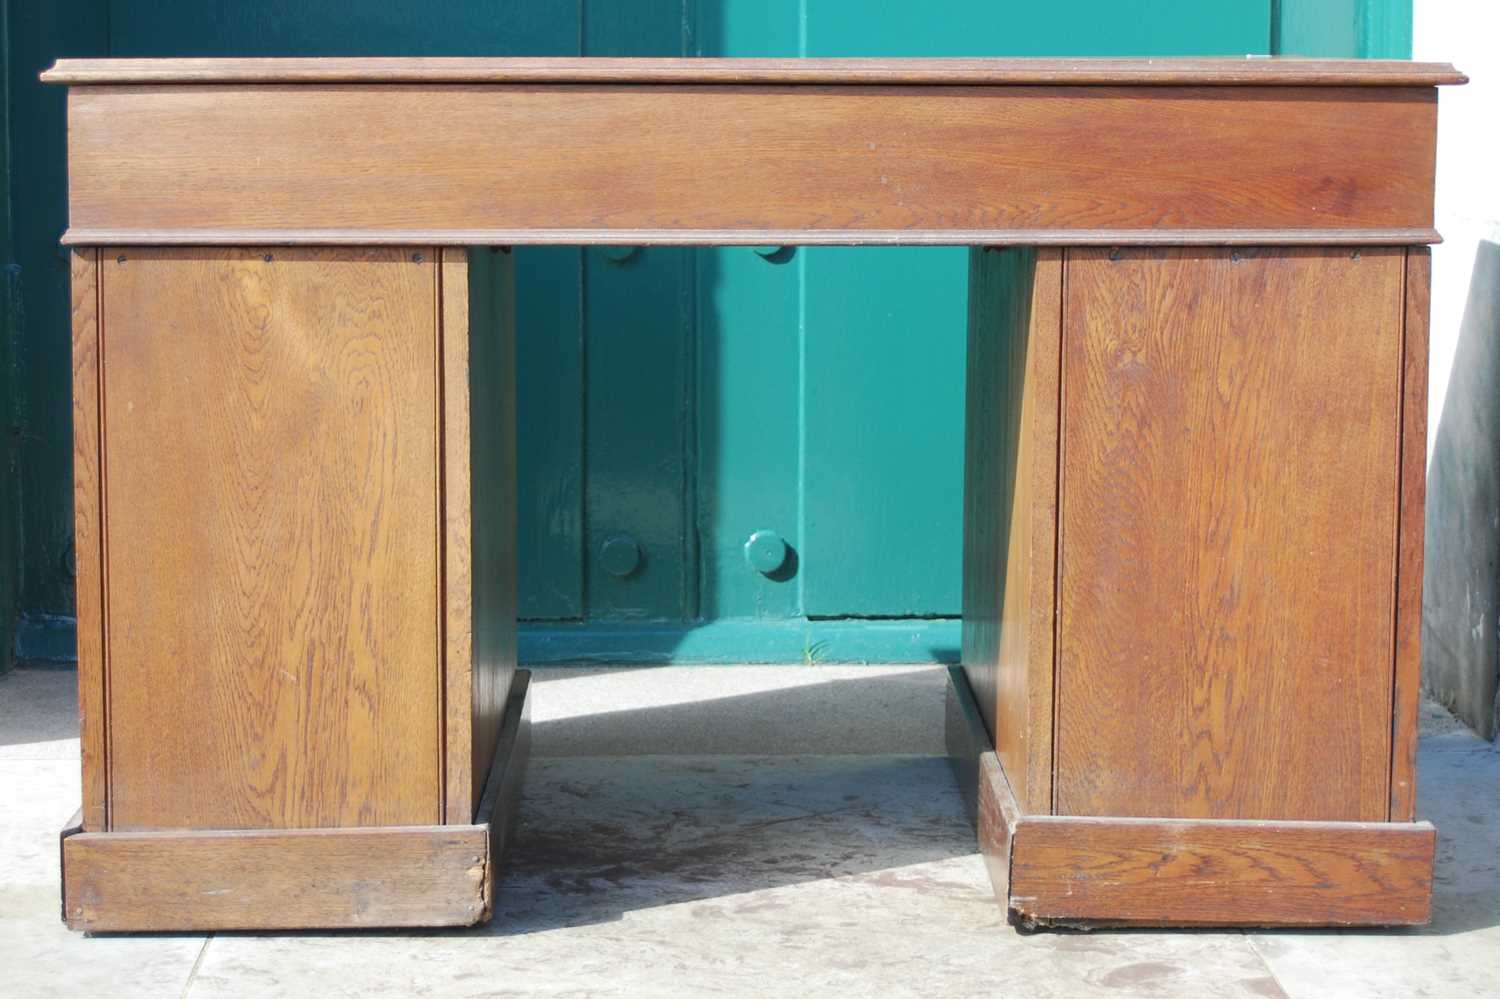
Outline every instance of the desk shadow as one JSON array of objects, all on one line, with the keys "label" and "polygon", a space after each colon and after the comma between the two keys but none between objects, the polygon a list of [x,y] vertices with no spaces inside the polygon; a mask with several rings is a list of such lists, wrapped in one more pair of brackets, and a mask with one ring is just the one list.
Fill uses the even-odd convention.
[{"label": "desk shadow", "polygon": [[1418,751],[1418,817],[1432,821],[1437,829],[1437,852],[1434,879],[1433,919],[1430,925],[1415,932],[1447,935],[1500,926],[1500,792],[1500,745],[1482,740],[1466,730],[1423,738]]},{"label": "desk shadow", "polygon": [[485,932],[512,935],[618,920],[631,911],[709,899],[723,899],[727,915],[793,906],[793,901],[766,891],[839,877],[908,884],[925,891],[974,896],[988,886],[947,881],[910,866],[974,853],[975,843],[945,759],[933,757],[781,757],[699,757],[555,758],[535,761],[524,798],[522,820],[497,889],[494,919]]},{"label": "desk shadow", "polygon": [[[721,897],[731,909],[778,907],[786,903],[758,892],[832,878],[898,879],[935,892],[983,893],[987,885],[934,881],[930,872],[904,870],[914,865],[975,853],[975,840],[955,781],[942,755],[943,671],[883,672],[732,695],[741,680],[716,670],[669,670],[656,678],[683,694],[684,702],[548,719],[544,709],[533,727],[534,751],[523,794],[521,821],[496,892],[494,921],[483,932],[508,936],[617,920],[629,911]],[[548,685],[578,674],[537,671],[537,708],[545,709]],[[725,696],[686,696],[723,683]],[[552,696],[568,704],[566,681]]]},{"label": "desk shadow", "polygon": [[[522,811],[522,825],[497,893],[495,921],[486,932],[508,935],[617,919],[632,910],[721,897],[728,908],[784,904],[752,893],[835,877],[922,878],[912,865],[975,853],[974,836],[944,758],[897,753],[911,741],[882,741],[881,734],[909,715],[916,731],[942,732],[935,698],[911,688],[925,682],[924,674],[872,674],[867,678],[842,678],[827,684],[546,721],[537,727],[538,747],[571,753],[637,749],[648,755],[544,756],[534,759]],[[1500,787],[1500,748],[1463,730],[1423,736],[1419,760],[1419,815],[1439,828],[1432,924],[1406,929],[1259,931],[1260,938],[1357,936],[1449,936],[1500,925],[1500,801],[1489,789]],[[985,892],[989,885],[937,882],[932,891]],[[758,755],[837,752],[880,755]]]}]

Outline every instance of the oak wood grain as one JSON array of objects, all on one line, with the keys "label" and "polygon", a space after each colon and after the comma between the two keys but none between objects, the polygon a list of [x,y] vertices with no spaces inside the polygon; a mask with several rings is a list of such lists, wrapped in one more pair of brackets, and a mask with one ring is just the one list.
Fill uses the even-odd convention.
[{"label": "oak wood grain", "polygon": [[1058,249],[973,251],[971,259],[965,506],[963,664],[1014,792],[1027,811],[1050,812],[1051,801],[1059,374],[1060,370],[1062,253]]},{"label": "oak wood grain", "polygon": [[1067,817],[1026,814],[1019,805],[987,735],[962,670],[949,669],[946,743],[960,788],[975,820],[978,844],[997,897],[1010,922],[1029,928],[1048,926],[1164,926],[1393,925],[1425,923],[1430,915],[1435,832],[1429,823],[1289,822],[1105,817]]},{"label": "oak wood grain", "polygon": [[240,242],[342,232],[365,243],[410,238],[488,242],[515,235],[546,242],[617,237],[707,241],[800,233],[802,241],[910,240],[983,243],[1114,231],[1120,241],[1209,238],[1234,230],[1346,232],[1351,239],[1410,238],[1431,231],[1436,90],[1398,87],[920,87],[505,85],[245,85],[76,86],[69,94],[70,225],[74,242],[114,231],[196,242],[218,237]]},{"label": "oak wood grain", "polygon": [[99,932],[248,930],[471,925],[488,917],[489,828],[483,824],[369,828],[81,833],[64,839],[65,890],[64,909],[69,928]]},{"label": "oak wood grain", "polygon": [[492,765],[517,664],[517,479],[514,258],[510,252],[490,247],[469,250],[469,404],[472,507],[472,602],[473,662],[472,767],[476,803]]},{"label": "oak wood grain", "polygon": [[488,827],[490,868],[485,898],[486,912],[492,911],[493,898],[503,873],[506,855],[519,823],[522,786],[530,757],[532,741],[529,690],[530,670],[517,669],[512,676],[501,719],[492,761],[474,822]]},{"label": "oak wood grain", "polygon": [[441,821],[437,475],[436,264],[401,250],[173,250],[130,248],[106,251],[102,268],[104,407],[110,682],[110,829],[279,828],[429,824]]},{"label": "oak wood grain", "polygon": [[1429,922],[1436,832],[1429,823],[1265,822],[1043,817],[1026,816],[1013,832],[1009,887],[1012,918],[1021,923],[1110,925],[1253,926],[1413,925]]},{"label": "oak wood grain", "polygon": [[383,82],[444,83],[660,83],[969,84],[1002,85],[1050,83],[1152,85],[1399,85],[1422,86],[1463,83],[1467,79],[1448,63],[1375,60],[1199,58],[944,58],[912,59],[860,58],[668,58],[536,57],[510,58],[438,57],[415,58],[293,58],[61,59],[41,75],[42,82],[59,84],[186,83],[360,83]]},{"label": "oak wood grain", "polygon": [[976,692],[964,667],[949,666],[945,702],[944,736],[946,755],[958,786],[962,800],[971,823],[977,823],[977,800],[979,758],[986,752],[994,753],[994,746],[976,700]]},{"label": "oak wood grain", "polygon": [[61,919],[65,924],[68,918],[66,905],[67,893],[67,866],[65,856],[65,843],[68,838],[84,831],[83,826],[83,811],[80,807],[70,818],[59,832],[58,841],[58,853],[60,877],[59,910]]},{"label": "oak wood grain", "polygon": [[1423,586],[1431,255],[1427,247],[1412,247],[1406,255],[1400,461],[1400,505],[1397,542],[1394,687],[1392,701],[1392,747],[1389,818],[1394,821],[1412,821],[1416,807],[1416,765],[1420,702],[1422,590]]},{"label": "oak wood grain", "polygon": [[113,229],[71,227],[62,235],[63,246],[123,245],[286,246],[301,245],[333,246],[408,245],[412,246],[543,245],[740,246],[770,244],[793,246],[840,245],[1019,246],[1158,246],[1371,245],[1405,246],[1443,242],[1434,228],[1262,229],[1251,228],[1175,230],[1127,229],[999,229],[919,228],[899,230],[853,229],[785,229],[750,227],[731,229],[593,228],[571,229],[503,228],[421,228],[389,229],[373,226],[357,228]]},{"label": "oak wood grain", "polygon": [[482,248],[471,250],[442,249],[442,301],[444,462],[446,707],[446,815],[449,822],[472,822],[495,754],[508,692],[516,666],[516,539],[514,316],[514,280],[511,254]]},{"label": "oak wood grain", "polygon": [[105,651],[105,558],[103,532],[103,457],[100,434],[99,315],[98,250],[91,248],[71,252],[72,384],[74,486],[74,529],[78,706],[82,784],[81,823],[89,832],[107,829],[107,694],[108,690]]},{"label": "oak wood grain", "polygon": [[1009,875],[1012,834],[1023,813],[991,742],[974,695],[962,669],[949,668],[945,724],[945,741],[949,759],[971,820],[974,824],[979,848],[997,900],[1004,908],[1009,906]]},{"label": "oak wood grain", "polygon": [[1026,250],[970,249],[967,323],[961,601],[961,666],[993,747],[998,736],[996,722],[1001,615],[1005,576],[1004,558],[1009,520],[999,508],[1009,497],[1003,482],[1014,469],[1014,438],[1019,437],[1013,394],[1006,391],[1017,378],[1008,365],[1014,314],[1029,307],[1029,280],[1023,294],[1017,276],[1029,273],[1034,257]]},{"label": "oak wood grain", "polygon": [[1256,251],[1069,251],[1066,265],[1055,800],[1057,814],[1211,818],[1385,820],[1389,813],[1390,713],[1404,251],[1283,249]]},{"label": "oak wood grain", "polygon": [[440,251],[441,281],[439,332],[441,354],[442,516],[444,528],[442,566],[444,581],[442,626],[444,650],[444,821],[452,825],[473,822],[486,769],[479,767],[475,741],[476,685],[474,643],[473,509],[471,476],[469,271],[467,250],[447,248]]},{"label": "oak wood grain", "polygon": [[518,671],[506,703],[496,756],[475,822],[419,827],[339,828],[256,831],[196,830],[81,834],[79,814],[61,831],[62,917],[71,928],[104,932],[469,925],[490,919],[505,851],[518,819],[521,785],[530,748],[528,672]]}]

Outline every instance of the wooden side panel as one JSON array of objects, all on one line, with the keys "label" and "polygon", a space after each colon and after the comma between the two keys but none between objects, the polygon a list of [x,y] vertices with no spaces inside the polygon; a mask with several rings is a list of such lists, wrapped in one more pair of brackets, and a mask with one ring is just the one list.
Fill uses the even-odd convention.
[{"label": "wooden side panel", "polygon": [[71,257],[75,552],[80,746],[82,773],[82,827],[92,832],[107,828],[107,782],[106,731],[107,675],[104,636],[104,581],[105,561],[102,531],[103,460],[100,438],[99,317],[98,250],[91,248],[73,251]]},{"label": "wooden side panel", "polygon": [[508,250],[475,248],[470,255],[470,397],[473,529],[473,632],[474,636],[473,737],[473,778],[476,803],[490,770],[517,664],[517,564],[515,306],[514,258]]},{"label": "wooden side panel", "polygon": [[993,745],[974,698],[973,691],[962,667],[949,667],[945,706],[945,746],[948,759],[971,822],[977,822],[979,766],[980,757],[985,753],[993,753]]},{"label": "wooden side panel", "polygon": [[948,756],[975,829],[979,847],[998,902],[1007,907],[1012,833],[1021,816],[1021,811],[992,746],[972,693],[961,669],[949,668],[945,718],[945,740]]},{"label": "wooden side panel", "polygon": [[485,905],[491,906],[495,889],[502,874],[505,855],[518,827],[523,783],[531,749],[529,685],[530,671],[518,669],[512,678],[491,767],[477,811],[475,822],[488,828],[491,871]]},{"label": "wooden side panel", "polygon": [[977,839],[993,888],[1010,921],[1025,926],[1393,925],[1426,923],[1430,916],[1435,834],[1429,823],[1288,822],[1041,816],[1023,814],[992,749],[961,671],[952,669],[949,677],[946,739],[949,756],[976,825]]},{"label": "wooden side panel", "polygon": [[487,918],[490,883],[489,828],[483,825],[415,827],[238,831],[191,831],[76,834],[63,840],[65,879],[64,915],[69,928],[98,932],[253,930],[471,925]]},{"label": "wooden side panel", "polygon": [[1390,789],[1390,820],[1410,821],[1416,817],[1416,761],[1419,723],[1421,652],[1421,606],[1423,586],[1431,254],[1427,246],[1408,249],[1406,263],[1402,400],[1400,505],[1396,583],[1395,660],[1393,703],[1393,734]]},{"label": "wooden side panel", "polygon": [[1022,819],[1012,836],[1010,900],[1015,919],[1033,923],[1113,925],[1409,925],[1430,920],[1435,831],[1429,823],[1344,823],[1212,822],[1030,817]]},{"label": "wooden side panel", "polygon": [[107,478],[111,829],[327,827],[426,824],[441,821],[439,576],[437,267],[430,256],[397,249],[151,250],[106,250],[101,276],[104,323],[104,450],[110,457]]},{"label": "wooden side panel", "polygon": [[976,247],[970,249],[966,367],[963,517],[961,665],[993,745],[995,735],[1002,590],[1002,553],[1005,544],[1002,482],[1007,470],[1005,421],[1012,407],[1006,405],[1008,327],[1004,325],[1007,292],[1014,292],[1014,281],[1005,281],[1030,254],[1025,250],[1000,251]]},{"label": "wooden side panel", "polygon": [[198,85],[80,86],[69,92],[70,238],[89,241],[305,239],[311,241],[576,242],[603,237],[642,242],[740,239],[749,242],[990,241],[1171,241],[1266,237],[1425,241],[1432,225],[1436,90],[1429,87],[919,87],[536,85]]},{"label": "wooden side panel", "polygon": [[494,757],[517,660],[515,363],[513,257],[508,251],[487,248],[461,249],[442,249],[442,302],[444,450],[446,725],[446,822],[473,822]]},{"label": "wooden side panel", "polygon": [[1390,720],[1404,250],[1281,249],[1070,251],[1066,276],[1056,799],[1057,814],[1384,821],[1389,813]]},{"label": "wooden side panel", "polygon": [[971,268],[965,507],[963,665],[1017,799],[1027,811],[1047,813],[1051,808],[1058,414],[1062,260],[1060,249],[975,251]]},{"label": "wooden side panel", "polygon": [[96,931],[196,931],[230,929],[291,929],[469,925],[489,919],[504,854],[517,822],[521,785],[529,753],[528,672],[517,671],[505,708],[495,767],[491,770],[475,822],[431,826],[265,830],[184,830],[141,832],[84,833],[77,814],[61,832],[62,917],[72,929]]},{"label": "wooden side panel", "polygon": [[478,788],[485,771],[479,768],[474,738],[476,675],[474,667],[473,532],[470,403],[470,313],[468,251],[459,247],[440,250],[441,276],[440,332],[442,357],[443,544],[444,728],[444,821],[450,825],[472,822],[479,798]]}]

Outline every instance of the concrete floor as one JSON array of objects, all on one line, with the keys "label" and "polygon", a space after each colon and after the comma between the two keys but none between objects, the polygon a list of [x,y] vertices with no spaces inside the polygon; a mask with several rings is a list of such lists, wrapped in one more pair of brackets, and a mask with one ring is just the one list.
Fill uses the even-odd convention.
[{"label": "concrete floor", "polygon": [[56,831],[77,805],[79,786],[71,672],[17,670],[0,683],[0,996],[587,996],[762,995],[867,997],[936,996],[1500,996],[1500,750],[1454,726],[1440,708],[1428,706],[1420,759],[1420,813],[1440,828],[1434,924],[1408,931],[1271,933],[1115,932],[1019,935],[1003,924],[941,750],[944,671],[934,667],[794,667],[539,670],[533,684],[535,753],[525,792],[522,825],[490,926],[468,931],[104,936],[69,934],[58,921]]}]

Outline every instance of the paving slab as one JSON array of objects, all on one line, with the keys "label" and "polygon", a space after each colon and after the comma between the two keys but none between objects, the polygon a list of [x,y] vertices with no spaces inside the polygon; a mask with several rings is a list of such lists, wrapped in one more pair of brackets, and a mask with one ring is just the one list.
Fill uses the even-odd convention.
[{"label": "paving slab", "polygon": [[[1338,999],[1342,997],[1419,997],[1500,996],[1500,748],[1435,717],[1433,727],[1442,731],[1421,739],[1418,762],[1418,815],[1435,823],[1438,830],[1433,919],[1429,926],[1389,931],[1256,934],[1253,938],[1256,948],[1291,995]],[[1430,704],[1423,718],[1435,714]]]},{"label": "paving slab", "polygon": [[334,995],[721,996],[862,996],[903,997],[1139,995],[1278,996],[1282,994],[1245,936],[1233,933],[1020,936],[1003,924],[945,760],[933,757],[639,757],[623,758],[562,757],[537,760],[528,781],[523,818],[492,925],[481,930],[417,935],[239,935],[215,937],[193,982],[192,996],[297,995],[311,988],[321,970],[338,969]]},{"label": "paving slab", "polygon": [[941,749],[942,667],[798,667],[542,669],[533,685],[535,753],[524,792],[522,823],[500,887],[494,923],[466,931],[89,936],[67,932],[58,919],[56,831],[77,805],[79,782],[71,672],[21,670],[0,680],[0,996],[531,996],[1189,996],[1500,996],[1500,751],[1454,725],[1440,707],[1426,705],[1419,768],[1419,811],[1440,826],[1434,925],[1413,931],[1239,933],[1174,931],[1019,934],[1003,924]]},{"label": "paving slab", "polygon": [[[76,740],[62,759],[0,757],[0,911],[0,995],[10,999],[53,999],[60,996],[139,997],[179,996],[206,941],[203,935],[142,935],[90,937],[66,930],[60,915],[58,833],[78,806],[80,788]],[[0,679],[0,701],[9,697],[17,685]]]}]

